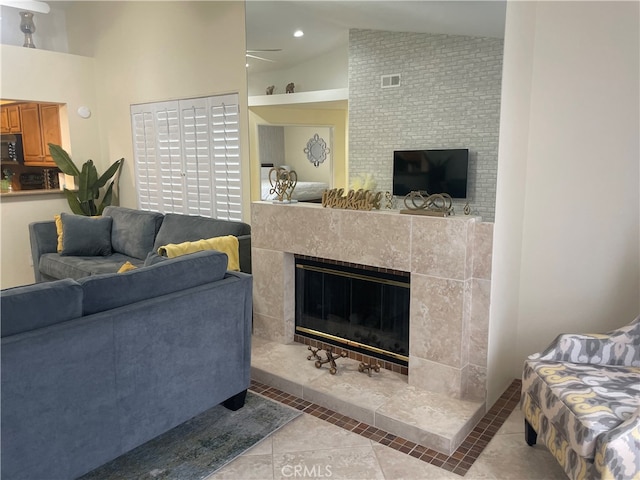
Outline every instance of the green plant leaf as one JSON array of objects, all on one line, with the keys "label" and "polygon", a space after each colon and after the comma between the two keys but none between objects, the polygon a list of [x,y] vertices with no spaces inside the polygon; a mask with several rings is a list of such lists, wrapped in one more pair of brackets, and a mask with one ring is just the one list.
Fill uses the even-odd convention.
[{"label": "green plant leaf", "polygon": [[80,175],[80,171],[73,162],[70,157],[68,153],[60,146],[55,144],[50,143],[48,144],[51,156],[58,167],[63,173],[77,177]]},{"label": "green plant leaf", "polygon": [[98,179],[97,184],[97,188],[103,187],[110,178],[117,173],[120,168],[121,168],[125,158],[121,158],[113,163],[102,176]]},{"label": "green plant leaf", "polygon": [[84,163],[79,177],[78,192],[78,197],[80,202],[84,202],[96,199],[99,193],[99,189],[96,187],[97,177],[97,171],[92,160],[89,160]]},{"label": "green plant leaf", "polygon": [[64,193],[66,197],[70,208],[72,212],[78,215],[88,215],[88,213],[83,209],[81,204],[77,197],[76,192],[64,188]]}]

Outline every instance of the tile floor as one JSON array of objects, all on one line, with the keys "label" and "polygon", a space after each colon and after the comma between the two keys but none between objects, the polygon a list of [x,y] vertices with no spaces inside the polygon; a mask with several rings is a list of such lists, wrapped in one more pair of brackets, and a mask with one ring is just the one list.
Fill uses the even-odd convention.
[{"label": "tile floor", "polygon": [[[514,387],[507,391],[492,414],[486,415],[461,446],[473,442],[470,451],[476,446],[477,455],[462,455],[467,458],[474,457],[468,468],[458,469],[463,463],[453,455],[448,458],[458,460],[456,467],[443,455],[404,441],[399,442],[377,432],[358,429],[360,422],[338,415],[327,415],[330,411],[254,381],[251,389],[306,412],[205,480],[253,480],[305,478],[347,480],[374,479],[396,480],[449,479],[512,479],[516,480],[535,479],[567,479],[566,475],[544,446],[528,447],[524,441],[522,412],[516,407],[505,419],[506,411],[514,407]],[[490,432],[500,424],[498,431]]]},{"label": "tile floor", "polygon": [[494,405],[485,413],[484,404],[457,400],[418,390],[408,385],[406,376],[385,370],[371,377],[358,372],[358,362],[342,358],[336,375],[330,375],[326,368],[317,368],[306,359],[309,353],[305,345],[295,343],[283,345],[254,337],[252,344],[252,391],[300,410],[303,414],[207,479],[212,480],[229,479],[233,480],[306,478],[327,479],[471,479],[567,479],[566,475],[544,446],[529,447],[524,440],[524,419],[519,409],[520,381],[516,379]]}]

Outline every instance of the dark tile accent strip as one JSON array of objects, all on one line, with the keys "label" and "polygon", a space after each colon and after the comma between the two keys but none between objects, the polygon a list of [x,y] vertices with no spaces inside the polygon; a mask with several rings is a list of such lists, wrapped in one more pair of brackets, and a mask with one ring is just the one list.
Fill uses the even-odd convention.
[{"label": "dark tile accent strip", "polygon": [[491,408],[487,412],[452,455],[447,455],[428,448],[365,423],[361,422],[262,383],[252,380],[249,389],[253,392],[297,409],[345,429],[436,466],[459,475],[464,476],[517,405],[520,399],[521,381],[515,378],[512,383]]}]

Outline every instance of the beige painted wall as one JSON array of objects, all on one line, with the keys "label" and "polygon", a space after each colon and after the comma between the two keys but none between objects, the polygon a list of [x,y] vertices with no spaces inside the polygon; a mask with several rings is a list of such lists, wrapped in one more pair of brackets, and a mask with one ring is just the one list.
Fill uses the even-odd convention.
[{"label": "beige painted wall", "polygon": [[[332,143],[333,129],[329,127],[317,126],[319,127],[296,126],[296,127],[284,127],[285,159],[285,164],[289,165],[296,171],[299,181],[308,181],[323,182],[331,184],[332,178]],[[325,141],[330,151],[327,156],[327,160],[316,167],[308,160],[304,151],[309,141],[316,134]]]},{"label": "beige painted wall", "polygon": [[[64,143],[78,163],[92,157],[101,172],[117,158],[124,157],[125,162],[120,181],[120,205],[137,207],[129,108],[130,104],[238,92],[240,101],[241,154],[244,162],[243,183],[249,185],[247,89],[245,63],[244,2],[72,2],[67,11],[67,22],[70,55],[41,50],[1,45],[2,63],[12,68],[2,68],[2,85],[1,96],[5,98],[59,102],[68,104],[69,130]],[[53,213],[66,209],[66,202],[59,197],[56,201],[39,199],[27,201],[13,199],[2,203],[2,243],[0,247],[2,288],[34,282],[28,261],[29,244],[27,226],[31,221],[51,218]],[[79,105],[90,106],[92,113],[91,119],[83,120],[75,114]],[[246,188],[243,208],[247,221],[250,215],[249,192]]]},{"label": "beige painted wall", "polygon": [[[249,165],[247,97],[247,84],[244,60],[245,49],[244,2],[75,2],[68,8],[67,21],[70,51],[92,56],[95,60],[101,131],[108,159],[125,158],[120,184],[122,206],[137,208],[130,116],[130,104],[232,93],[238,93],[240,102],[240,137],[244,184],[249,185]],[[250,219],[249,189],[245,189],[243,218]]]},{"label": "beige painted wall", "polygon": [[[0,45],[3,66],[0,70],[1,85],[0,97],[10,99],[57,102],[68,105],[61,116],[68,117],[68,128],[63,128],[63,144],[79,164],[91,157],[100,166],[102,158],[101,142],[98,120],[100,113],[97,107],[93,59],[79,56],[13,46]],[[28,229],[28,224],[34,221],[53,219],[53,215],[62,211],[70,212],[67,203],[61,194],[28,197],[1,197],[0,208],[0,289],[34,282],[34,278],[31,263]],[[81,104],[92,107],[93,115],[88,119],[82,119],[75,113]],[[9,64],[12,68],[3,68]]]},{"label": "beige painted wall", "polygon": [[254,201],[260,199],[259,161],[257,149],[258,144],[257,137],[258,124],[285,125],[312,125],[333,126],[333,188],[346,188],[347,156],[347,124],[348,114],[346,110],[338,110],[266,106],[264,107],[251,107],[249,112],[250,150],[251,163],[254,167],[251,176],[251,196]]},{"label": "beige painted wall", "polygon": [[635,2],[510,2],[507,9],[501,127],[493,263],[492,297],[489,340],[489,406],[513,378],[520,377],[525,356],[545,348],[560,332],[603,332],[630,322],[640,312],[640,187],[640,94],[639,61],[640,57],[639,4]]}]

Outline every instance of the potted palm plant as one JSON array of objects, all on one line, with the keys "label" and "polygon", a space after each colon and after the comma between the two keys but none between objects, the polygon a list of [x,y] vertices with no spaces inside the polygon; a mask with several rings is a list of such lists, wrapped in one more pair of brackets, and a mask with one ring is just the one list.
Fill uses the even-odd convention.
[{"label": "potted palm plant", "polygon": [[[113,198],[114,186],[117,190],[117,185],[120,170],[125,158],[118,159],[100,177],[92,160],[87,160],[80,169],[74,164],[69,155],[61,146],[49,143],[49,147],[52,158],[60,170],[64,173],[74,177],[76,190],[63,189],[71,210],[74,214],[89,216],[101,215],[105,207],[111,204]],[[110,181],[107,187],[100,191]]]}]

